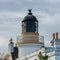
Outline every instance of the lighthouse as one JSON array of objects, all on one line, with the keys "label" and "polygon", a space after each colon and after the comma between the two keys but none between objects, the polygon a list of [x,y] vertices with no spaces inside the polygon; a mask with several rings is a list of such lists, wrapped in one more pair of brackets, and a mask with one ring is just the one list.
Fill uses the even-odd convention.
[{"label": "lighthouse", "polygon": [[18,52],[18,56],[21,57],[31,53],[40,49],[40,47],[41,49],[43,45],[44,47],[44,43],[43,39],[40,39],[41,36],[39,36],[38,27],[38,21],[36,17],[35,17],[31,11],[31,9],[29,9],[28,12],[28,14],[23,18],[22,23],[22,31],[21,36],[18,37],[17,41],[16,45],[17,44],[19,54]]}]

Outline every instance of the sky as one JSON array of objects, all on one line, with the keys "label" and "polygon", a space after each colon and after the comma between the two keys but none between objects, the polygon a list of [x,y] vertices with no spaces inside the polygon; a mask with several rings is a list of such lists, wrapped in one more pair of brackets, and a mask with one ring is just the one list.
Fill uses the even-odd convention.
[{"label": "sky", "polygon": [[8,49],[8,44],[11,37],[15,43],[17,40],[17,36],[20,36],[22,31],[20,30],[22,30],[21,25],[21,21],[23,20],[24,16],[26,16],[28,12],[28,9],[32,9],[32,12],[35,17],[36,15],[36,17],[39,22],[39,34],[45,37],[44,38],[44,39],[46,46],[50,46],[50,42],[52,39],[52,33],[54,33],[58,32],[60,35],[60,0],[0,0],[0,53],[7,53]]}]

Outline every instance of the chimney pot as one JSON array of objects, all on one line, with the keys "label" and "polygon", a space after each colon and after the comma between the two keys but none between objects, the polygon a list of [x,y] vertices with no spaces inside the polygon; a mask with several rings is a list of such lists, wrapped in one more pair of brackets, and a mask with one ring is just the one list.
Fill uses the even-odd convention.
[{"label": "chimney pot", "polygon": [[56,39],[58,39],[58,31],[56,34]]}]

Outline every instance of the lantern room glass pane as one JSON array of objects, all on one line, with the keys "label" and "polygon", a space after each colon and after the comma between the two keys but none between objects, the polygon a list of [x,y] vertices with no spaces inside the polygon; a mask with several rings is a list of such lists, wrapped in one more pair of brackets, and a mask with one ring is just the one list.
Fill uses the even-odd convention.
[{"label": "lantern room glass pane", "polygon": [[27,32],[36,32],[36,25],[35,21],[28,21],[27,24]]}]

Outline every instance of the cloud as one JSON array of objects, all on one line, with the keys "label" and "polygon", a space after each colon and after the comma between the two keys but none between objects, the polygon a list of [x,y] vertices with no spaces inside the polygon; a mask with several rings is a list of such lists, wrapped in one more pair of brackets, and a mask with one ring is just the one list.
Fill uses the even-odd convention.
[{"label": "cloud", "polygon": [[44,24],[49,24],[54,23],[54,19],[53,18],[54,16],[53,15],[48,13],[49,12],[43,11],[37,11],[36,13],[37,15],[35,16],[39,17],[37,18],[41,20],[40,21]]}]

